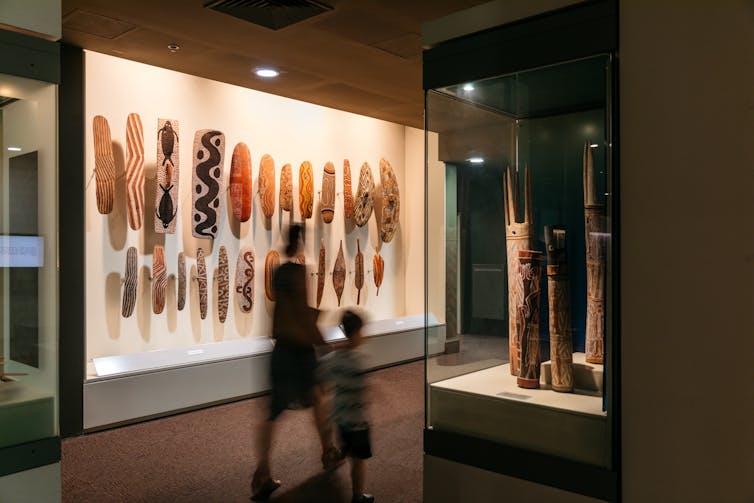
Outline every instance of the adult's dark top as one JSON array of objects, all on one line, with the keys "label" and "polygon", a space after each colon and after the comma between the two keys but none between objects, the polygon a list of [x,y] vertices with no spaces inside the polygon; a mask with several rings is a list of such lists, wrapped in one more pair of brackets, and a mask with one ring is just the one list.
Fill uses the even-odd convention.
[{"label": "adult's dark top", "polygon": [[319,314],[318,310],[311,307],[307,304],[306,271],[305,266],[292,262],[286,262],[275,271],[273,279],[273,286],[276,302],[274,308],[272,334],[277,344],[282,344],[287,346],[310,347],[314,344],[324,344],[324,340],[316,325],[316,321]]}]

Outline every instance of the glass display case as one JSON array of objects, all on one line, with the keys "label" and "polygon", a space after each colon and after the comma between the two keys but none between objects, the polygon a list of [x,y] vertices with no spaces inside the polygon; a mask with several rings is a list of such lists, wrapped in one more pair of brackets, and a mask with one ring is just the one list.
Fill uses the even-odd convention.
[{"label": "glass display case", "polygon": [[57,336],[57,186],[57,85],[0,73],[0,157],[2,161],[0,177],[0,426],[0,451],[19,445],[58,436],[57,408],[58,371]]},{"label": "glass display case", "polygon": [[428,236],[445,235],[441,246],[427,242],[426,263],[444,262],[444,275],[427,274],[426,294],[429,305],[441,299],[445,306],[447,343],[444,353],[427,357],[427,430],[460,435],[611,470],[614,403],[610,390],[613,377],[610,359],[615,341],[612,328],[613,270],[611,239],[615,224],[613,206],[612,55],[605,54],[426,91],[426,186],[444,191],[444,211],[427,211]]}]

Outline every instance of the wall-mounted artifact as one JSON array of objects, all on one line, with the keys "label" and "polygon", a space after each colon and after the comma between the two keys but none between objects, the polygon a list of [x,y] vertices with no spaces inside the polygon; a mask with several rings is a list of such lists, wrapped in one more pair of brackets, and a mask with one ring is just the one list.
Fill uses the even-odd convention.
[{"label": "wall-mounted artifact", "polygon": [[177,308],[179,311],[183,310],[185,306],[186,294],[186,272],[185,255],[183,252],[179,252],[178,257],[178,281],[177,304]]},{"label": "wall-mounted artifact", "polygon": [[219,247],[219,256],[217,273],[218,295],[218,316],[221,323],[225,322],[227,315],[229,299],[229,271],[227,251],[224,245]]},{"label": "wall-mounted artifact", "polygon": [[334,217],[335,203],[335,187],[336,185],[335,170],[334,166],[332,162],[327,162],[323,170],[323,175],[320,201],[321,207],[321,215],[324,223],[331,223]]},{"label": "wall-mounted artifact", "polygon": [[285,164],[281,170],[280,180],[279,205],[281,210],[291,212],[293,207],[292,196],[292,169],[290,164]]},{"label": "wall-mounted artifact", "polygon": [[229,178],[229,189],[232,211],[235,218],[240,222],[244,222],[248,221],[252,213],[252,168],[250,152],[248,147],[245,143],[241,142],[234,147],[232,156],[230,173]]},{"label": "wall-mounted artifact", "polygon": [[127,251],[125,274],[122,303],[122,316],[126,318],[132,315],[136,304],[137,288],[138,281],[137,276],[137,249],[134,247],[129,247]]},{"label": "wall-mounted artifact", "polygon": [[522,287],[523,299],[517,310],[518,339],[520,343],[520,369],[516,384],[520,387],[530,389],[539,388],[540,368],[541,364],[539,338],[540,283],[542,268],[542,252],[531,250],[519,250],[517,258],[520,265],[518,272],[519,276],[518,281]]},{"label": "wall-mounted artifact", "polygon": [[345,258],[343,251],[342,240],[341,240],[338,254],[335,263],[333,271],[333,284],[338,301],[338,306],[340,306],[342,294],[345,286],[346,270]]},{"label": "wall-mounted artifact", "polygon": [[376,248],[375,253],[373,260],[373,275],[374,281],[376,288],[376,295],[379,296],[379,289],[381,285],[383,280],[384,268],[384,260],[380,255],[378,250]]},{"label": "wall-mounted artifact", "polygon": [[598,238],[592,239],[593,234],[601,234],[605,232],[605,206],[597,196],[596,182],[592,150],[590,146],[590,141],[585,141],[583,148],[582,162],[583,166],[584,208],[585,220],[585,235],[587,270],[587,309],[586,332],[586,359],[588,363],[597,363],[602,364],[604,360],[603,344],[604,338],[604,282],[606,250],[602,249],[592,249],[593,244],[600,246],[606,246],[603,239]]},{"label": "wall-mounted artifact", "polygon": [[353,210],[354,206],[352,188],[352,181],[351,176],[350,163],[348,159],[344,159],[343,168],[343,185],[344,217],[347,221],[353,219]]},{"label": "wall-mounted artifact", "polygon": [[357,305],[360,304],[360,294],[364,284],[364,258],[362,253],[360,249],[360,242],[357,237],[357,253],[355,259],[355,286],[357,289]]},{"label": "wall-mounted artifact", "polygon": [[207,313],[207,274],[205,256],[202,248],[198,248],[197,251],[196,263],[197,267],[197,279],[199,298],[200,318],[205,320]]},{"label": "wall-mounted artifact", "polygon": [[174,234],[177,220],[179,198],[179,124],[177,120],[158,119],[156,178],[154,232]]},{"label": "wall-mounted artifact", "polygon": [[570,315],[568,280],[568,270],[566,250],[566,229],[561,226],[546,226],[544,232],[546,246],[549,316],[550,352],[552,381],[552,389],[559,392],[573,392],[573,349]]},{"label": "wall-mounted artifact", "polygon": [[112,212],[114,199],[115,187],[115,166],[110,129],[107,119],[100,115],[96,115],[93,120],[94,149],[95,159],[95,175],[97,208],[100,214],[108,214]]},{"label": "wall-mounted artifact", "polygon": [[294,263],[301,265],[305,265],[306,261],[305,259],[305,255],[303,253],[299,253],[294,259]]},{"label": "wall-mounted artifact", "polygon": [[158,315],[164,311],[167,286],[167,273],[165,261],[164,250],[161,245],[155,245],[153,249],[152,280],[152,298],[153,312]]},{"label": "wall-mounted artifact", "polygon": [[605,273],[607,250],[609,234],[596,232],[592,232],[589,236],[589,243],[586,260],[587,270],[587,308],[586,331],[586,363],[604,364],[604,340],[605,318]]},{"label": "wall-mounted artifact", "polygon": [[235,279],[235,288],[237,295],[237,302],[240,310],[246,314],[252,311],[254,300],[255,257],[253,249],[247,245],[241,248],[238,256]]},{"label": "wall-mounted artifact", "polygon": [[375,184],[369,165],[366,161],[362,166],[360,172],[358,187],[354,202],[354,219],[357,225],[361,227],[367,224],[372,213],[374,200]]},{"label": "wall-mounted artifact", "polygon": [[400,194],[397,179],[394,171],[389,162],[384,159],[380,159],[380,176],[382,191],[381,220],[379,227],[380,237],[382,241],[386,243],[391,241],[396,232],[399,223],[400,207]]},{"label": "wall-mounted artifact", "polygon": [[225,137],[222,132],[208,129],[196,131],[193,147],[193,156],[194,160],[192,200],[193,204],[192,225],[192,236],[199,238],[208,238],[213,239],[218,235],[219,225],[220,209],[223,197],[223,180],[222,176],[225,145]]},{"label": "wall-mounted artifact", "polygon": [[316,306],[319,307],[321,302],[324,290],[326,271],[326,253],[325,248],[324,239],[321,239],[320,244],[318,263],[317,284]]},{"label": "wall-mounted artifact", "polygon": [[300,165],[299,176],[299,202],[301,217],[303,219],[311,218],[313,209],[313,195],[314,191],[313,180],[313,174],[311,164],[309,161],[305,161]]},{"label": "wall-mounted artifact", "polygon": [[271,301],[275,301],[275,295],[273,283],[274,274],[280,263],[279,255],[277,251],[271,249],[266,256],[265,261],[265,293],[267,298]]},{"label": "wall-mounted artifact", "polygon": [[135,113],[130,113],[127,119],[126,133],[127,153],[126,176],[127,206],[129,227],[134,230],[139,230],[143,222],[144,194],[144,147],[142,122],[139,115]]},{"label": "wall-mounted artifact", "polygon": [[516,326],[516,320],[518,307],[523,302],[524,296],[519,278],[519,269],[518,252],[532,247],[533,226],[531,184],[530,174],[527,166],[525,174],[524,208],[523,217],[521,213],[518,172],[508,168],[504,177],[504,206],[506,233],[506,246],[508,279],[509,341],[509,358],[511,375],[519,375],[519,365],[520,343]]},{"label": "wall-mounted artifact", "polygon": [[275,205],[275,170],[273,158],[269,154],[264,154],[260,162],[260,169],[258,181],[258,188],[262,211],[265,217],[269,219],[274,215]]}]

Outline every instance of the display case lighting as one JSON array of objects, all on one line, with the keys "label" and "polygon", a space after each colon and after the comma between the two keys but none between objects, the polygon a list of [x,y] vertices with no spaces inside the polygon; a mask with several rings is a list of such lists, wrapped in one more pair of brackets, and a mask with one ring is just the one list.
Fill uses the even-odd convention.
[{"label": "display case lighting", "polygon": [[179,51],[181,48],[179,44],[175,43],[172,43],[167,45],[167,47],[171,53],[175,53]]},{"label": "display case lighting", "polygon": [[599,146],[599,145],[595,143],[596,144],[590,144],[590,148],[598,148]]},{"label": "display case lighting", "polygon": [[7,147],[7,150],[10,151],[14,152],[18,152],[22,151],[22,149],[21,147],[17,147],[13,146],[11,147]]},{"label": "display case lighting", "polygon": [[256,75],[260,77],[267,78],[272,78],[276,77],[280,74],[277,70],[270,68],[259,68],[255,70]]},{"label": "display case lighting", "polygon": [[462,87],[463,91],[468,91],[466,92],[472,91],[475,89],[474,85],[470,83],[467,83]]},{"label": "display case lighting", "polygon": [[480,157],[472,157],[468,159],[467,160],[467,161],[473,164],[480,164],[484,163],[484,158]]}]

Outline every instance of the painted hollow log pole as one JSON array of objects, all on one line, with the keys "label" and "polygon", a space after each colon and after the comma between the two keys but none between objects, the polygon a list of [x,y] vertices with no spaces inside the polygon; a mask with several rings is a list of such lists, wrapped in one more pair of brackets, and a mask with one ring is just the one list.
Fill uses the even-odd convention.
[{"label": "painted hollow log pole", "polygon": [[558,226],[545,226],[545,241],[547,252],[547,268],[551,373],[552,389],[559,392],[573,392],[573,349],[570,313],[568,283],[568,274],[566,250],[566,231],[564,227]]},{"label": "painted hollow log pole", "polygon": [[539,388],[540,366],[541,362],[540,358],[539,327],[540,282],[542,270],[542,252],[531,250],[520,250],[518,256],[520,281],[523,287],[523,299],[517,310],[518,339],[520,343],[520,369],[516,384],[520,387],[530,389]]},{"label": "painted hollow log pole", "polygon": [[[586,329],[586,362],[602,364],[604,360],[604,281],[605,267],[604,260],[606,255],[604,250],[592,250],[592,243],[599,243],[591,238],[592,234],[601,234],[605,232],[605,205],[601,203],[597,196],[593,158],[590,142],[586,141],[583,148],[583,176],[585,223],[585,236],[587,271],[587,306]],[[601,265],[596,262],[602,260]]]},{"label": "painted hollow log pole", "polygon": [[587,315],[586,338],[586,363],[604,364],[604,338],[605,316],[605,275],[607,248],[609,234],[594,232],[589,235],[589,245],[587,257]]},{"label": "painted hollow log pole", "polygon": [[533,229],[531,186],[531,179],[527,166],[525,173],[524,213],[522,222],[520,212],[518,174],[509,168],[504,177],[504,199],[508,282],[509,340],[509,355],[511,375],[519,376],[519,344],[516,325],[517,308],[523,300],[522,286],[520,282],[518,252],[531,248]]}]

